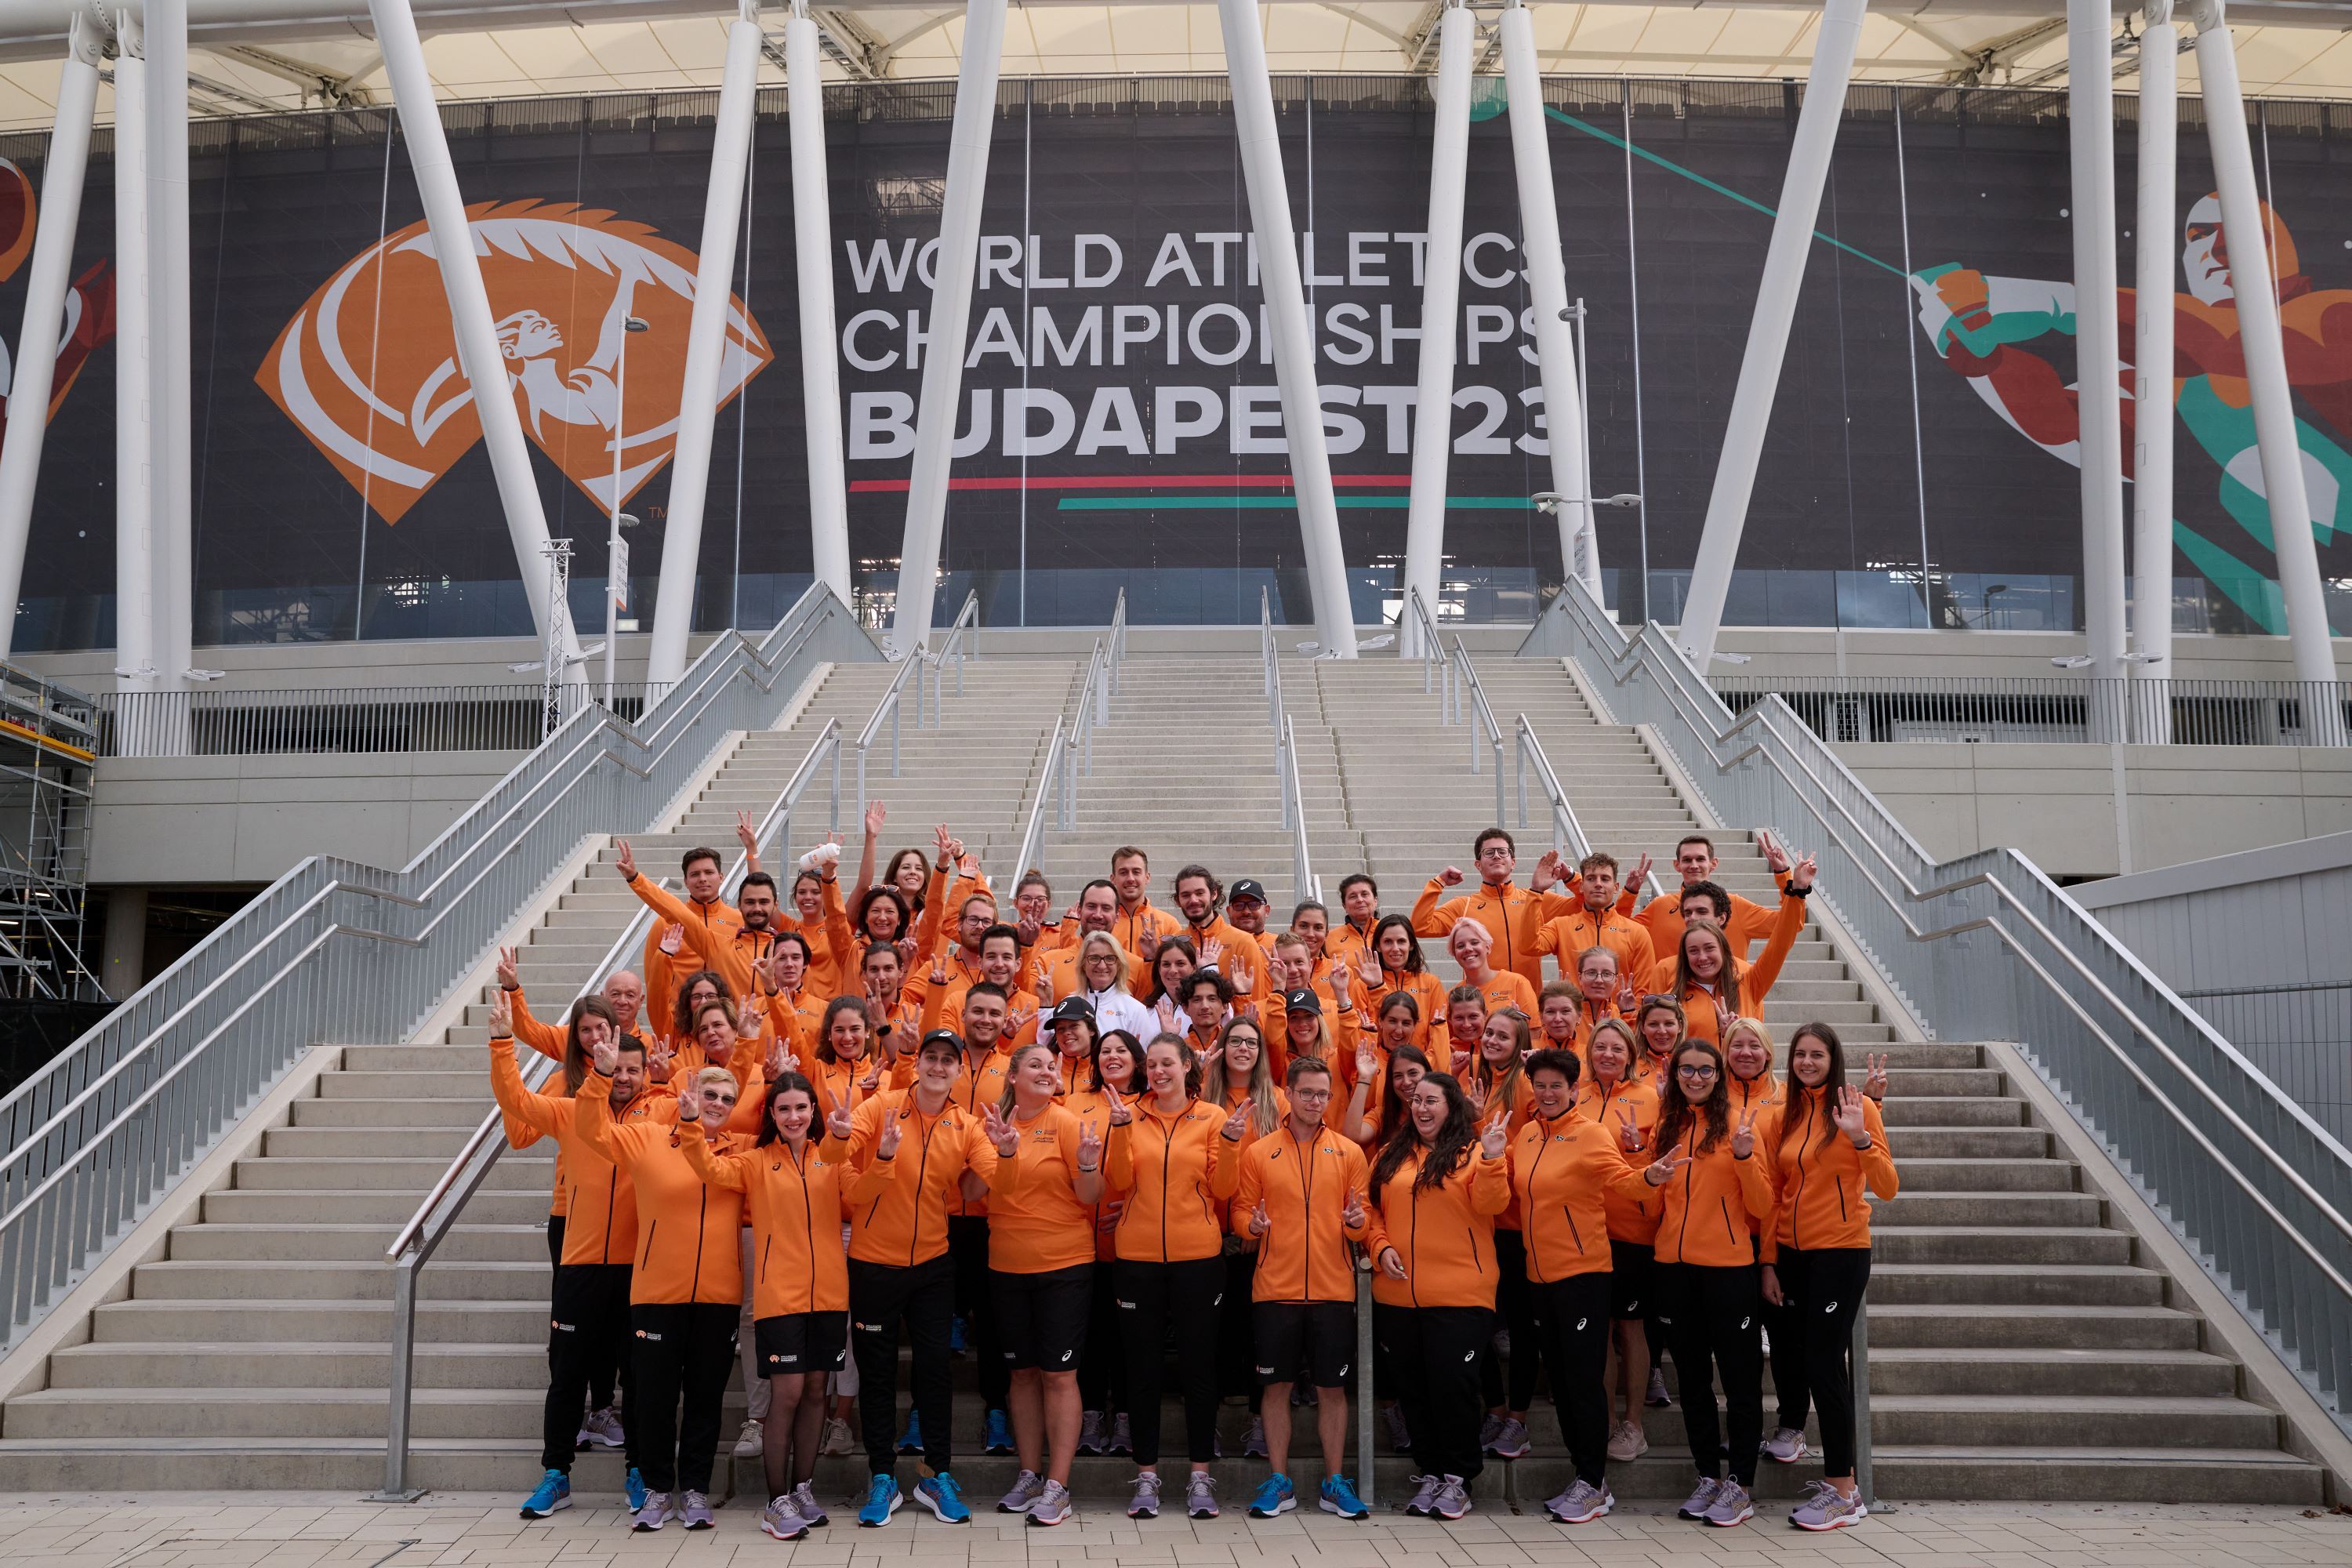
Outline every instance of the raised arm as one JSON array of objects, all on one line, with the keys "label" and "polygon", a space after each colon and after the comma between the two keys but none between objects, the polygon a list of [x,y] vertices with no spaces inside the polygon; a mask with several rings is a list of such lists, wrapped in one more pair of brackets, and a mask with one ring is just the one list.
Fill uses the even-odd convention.
[{"label": "raised arm", "polygon": [[722,1189],[740,1192],[748,1190],[747,1171],[750,1163],[748,1156],[732,1153],[722,1155],[712,1152],[708,1139],[700,1136],[688,1136],[678,1139],[678,1146],[697,1177],[706,1184]]},{"label": "raised arm", "polygon": [[1814,860],[1809,856],[1795,865],[1781,898],[1776,923],[1764,950],[1744,978],[1742,992],[1743,1007],[1760,1017],[1762,1001],[1777,979],[1807,919],[1806,900],[1813,886]]}]

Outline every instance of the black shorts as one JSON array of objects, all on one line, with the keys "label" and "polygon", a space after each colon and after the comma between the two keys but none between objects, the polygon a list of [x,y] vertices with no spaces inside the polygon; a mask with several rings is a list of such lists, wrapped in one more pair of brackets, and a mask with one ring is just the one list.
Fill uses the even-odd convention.
[{"label": "black shorts", "polygon": [[1652,1315],[1654,1308],[1651,1300],[1654,1247],[1612,1239],[1612,1266],[1610,1307],[1612,1319],[1622,1321],[1643,1320]]},{"label": "black shorts", "polygon": [[756,1319],[754,1326],[756,1352],[761,1376],[836,1372],[843,1368],[847,1340],[847,1312],[840,1310],[781,1315]]},{"label": "black shorts", "polygon": [[1292,1382],[1303,1367],[1312,1386],[1337,1389],[1345,1385],[1357,1351],[1358,1330],[1356,1310],[1353,1302],[1257,1302],[1252,1303],[1255,1368],[1260,1385]]},{"label": "black shorts", "polygon": [[1086,1263],[1055,1270],[1022,1273],[990,1270],[990,1280],[998,1345],[1009,1369],[1076,1373],[1082,1356],[1093,1305],[1094,1263]]}]

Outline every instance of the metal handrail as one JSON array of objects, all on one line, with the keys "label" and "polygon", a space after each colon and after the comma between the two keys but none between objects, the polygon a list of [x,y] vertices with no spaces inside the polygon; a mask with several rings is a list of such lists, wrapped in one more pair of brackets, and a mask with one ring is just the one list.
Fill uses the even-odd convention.
[{"label": "metal handrail", "polygon": [[1036,796],[1031,805],[1011,868],[1002,886],[1017,890],[1019,879],[1034,868],[1038,868],[1045,827],[1045,811],[1058,775],[1057,762],[1062,753],[1064,733],[1068,721],[1066,714],[1056,714],[1053,731],[1043,754],[1045,762]]},{"label": "metal handrail", "polygon": [[1293,836],[1292,848],[1294,863],[1293,902],[1309,899],[1322,902],[1321,886],[1312,870],[1307,830],[1304,816],[1303,795],[1295,730],[1289,715],[1284,713],[1277,752],[1277,770],[1284,794],[1283,810]]},{"label": "metal handrail", "polygon": [[1624,720],[1652,724],[1721,818],[1756,822],[1808,821],[1822,837],[1824,898],[1876,969],[1933,1037],[2011,1039],[2209,1272],[2244,1303],[2250,1318],[2342,1428],[2352,1432],[2352,1155],[2022,855],[1995,848],[1945,864],[1935,861],[1778,696],[1767,696],[1736,719],[1654,625],[1629,639],[1572,586],[1557,598],[1521,651],[1574,657],[1592,682],[1612,691]]},{"label": "metal handrail", "polygon": [[[504,1151],[503,1112],[493,1107],[385,1250],[384,1258],[395,1269],[385,1481],[378,1499],[405,1500],[418,1494],[406,1479],[414,1386],[414,1329],[416,1276],[452,1228]],[[841,732],[838,719],[827,721],[754,833],[755,845],[777,844],[780,857],[788,851],[792,811],[828,762],[832,767],[828,831],[836,841],[839,828]],[[623,965],[652,927],[654,910],[640,906],[593,967],[581,995],[592,994],[610,973]],[[535,1089],[553,1074],[555,1060],[541,1057],[523,1067],[524,1086]],[[749,850],[738,854],[724,879],[735,887],[749,865]]]},{"label": "metal handrail", "polygon": [[[95,750],[106,756],[237,755],[452,751],[530,751],[544,739],[546,687],[534,683],[345,688],[219,689],[104,692],[96,699]],[[638,684],[620,687],[607,699],[582,683],[566,683],[556,689],[562,718],[596,704],[624,717],[641,716],[659,700],[666,686]]]},{"label": "metal handrail", "polygon": [[1104,639],[1097,638],[1091,648],[1060,753],[1054,761],[1060,775],[1055,786],[1057,799],[1056,829],[1066,833],[1075,829],[1076,781],[1080,775],[1091,777],[1094,731],[1108,722],[1102,695],[1107,684],[1105,667],[1108,655]]},{"label": "metal handrail", "polygon": [[[1516,776],[1519,827],[1524,830],[1529,824],[1526,778],[1532,763],[1538,783],[1552,803],[1554,816],[1554,850],[1567,850],[1570,865],[1578,865],[1594,849],[1526,712],[1516,715],[1517,750]],[[1654,870],[1645,879],[1644,894],[1651,897],[1662,896],[1664,889]]]},{"label": "metal handrail", "polygon": [[1439,695],[1441,723],[1449,725],[1462,721],[1460,699],[1453,665],[1446,653],[1431,612],[1416,588],[1407,589],[1407,617],[1418,635],[1420,656],[1423,668],[1423,693]]},{"label": "metal handrail", "polygon": [[[976,589],[970,591],[938,653],[928,656],[932,670],[933,686],[929,727],[938,728],[943,708],[945,667],[952,659],[956,671],[956,697],[963,697],[963,667],[968,658],[977,658],[977,637],[980,599]],[[919,692],[919,728],[924,727],[919,717],[920,697]]]},{"label": "metal handrail", "polygon": [[593,707],[573,715],[399,872],[320,856],[306,859],[0,1102],[0,1329],[13,1344],[176,1183],[301,1054],[315,1044],[405,1038],[473,969],[481,952],[572,856],[584,835],[652,819],[730,733],[770,723],[788,694],[774,689],[824,658],[878,658],[878,650],[831,592],[814,587],[759,644],[735,632],[717,637],[659,704],[635,725]]},{"label": "metal handrail", "polygon": [[1126,650],[1128,629],[1127,595],[1125,587],[1121,586],[1118,592],[1108,634],[1108,694],[1115,695],[1118,693]]},{"label": "metal handrail", "polygon": [[1263,690],[1267,700],[1269,723],[1278,731],[1280,723],[1281,700],[1277,663],[1277,644],[1270,609],[1270,590],[1261,585],[1261,650]]},{"label": "metal handrail", "polygon": [[1462,638],[1456,636],[1452,660],[1457,673],[1458,689],[1466,688],[1472,700],[1471,708],[1476,721],[1471,726],[1471,771],[1475,776],[1481,772],[1481,742],[1493,754],[1496,792],[1496,819],[1498,825],[1506,818],[1506,794],[1503,774],[1504,733],[1484,691]]}]

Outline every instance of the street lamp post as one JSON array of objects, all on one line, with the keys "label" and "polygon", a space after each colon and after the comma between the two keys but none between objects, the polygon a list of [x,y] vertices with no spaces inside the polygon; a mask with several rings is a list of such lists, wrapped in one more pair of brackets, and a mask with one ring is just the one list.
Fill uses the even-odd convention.
[{"label": "street lamp post", "polygon": [[646,320],[633,315],[625,319],[616,370],[616,405],[613,440],[614,463],[608,532],[608,572],[604,660],[604,701],[608,709],[614,708],[618,628],[617,616],[625,591],[625,545],[623,540],[623,480],[625,426],[626,360],[629,336],[650,330]]}]

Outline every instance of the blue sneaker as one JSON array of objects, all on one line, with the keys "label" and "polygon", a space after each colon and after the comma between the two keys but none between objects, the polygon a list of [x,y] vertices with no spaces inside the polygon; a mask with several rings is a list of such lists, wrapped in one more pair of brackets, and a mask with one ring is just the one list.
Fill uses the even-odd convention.
[{"label": "blue sneaker", "polygon": [[999,1408],[987,1411],[983,1450],[991,1456],[1000,1456],[1013,1453],[1014,1446],[1006,1412]]},{"label": "blue sneaker", "polygon": [[910,1410],[908,1421],[898,1442],[897,1448],[899,1454],[919,1454],[924,1450],[919,1411]]},{"label": "blue sneaker", "polygon": [[544,1519],[571,1505],[571,1490],[568,1475],[564,1471],[547,1469],[539,1486],[521,1505],[519,1516],[527,1520]]},{"label": "blue sneaker", "polygon": [[643,1508],[647,1500],[648,1490],[638,1468],[631,1467],[627,1469],[625,1485],[628,1508],[632,1514]]},{"label": "blue sneaker", "polygon": [[1369,1517],[1370,1510],[1348,1479],[1341,1475],[1328,1476],[1321,1484],[1319,1504],[1322,1510],[1334,1514],[1344,1520],[1360,1521]]},{"label": "blue sneaker", "polygon": [[893,1475],[877,1473],[871,1478],[867,1498],[857,1515],[859,1525],[864,1528],[884,1527],[905,1500]]},{"label": "blue sneaker", "polygon": [[925,1477],[919,1480],[916,1489],[916,1498],[932,1511],[942,1522],[962,1524],[971,1522],[971,1510],[961,1498],[959,1487],[950,1475],[941,1472]]},{"label": "blue sneaker", "polygon": [[954,1354],[963,1354],[966,1348],[966,1321],[961,1314],[951,1318],[950,1330],[950,1352]]},{"label": "blue sneaker", "polygon": [[1254,1518],[1271,1519],[1294,1510],[1297,1506],[1294,1485],[1286,1476],[1277,1473],[1269,1476],[1256,1491],[1249,1506],[1248,1512]]}]

